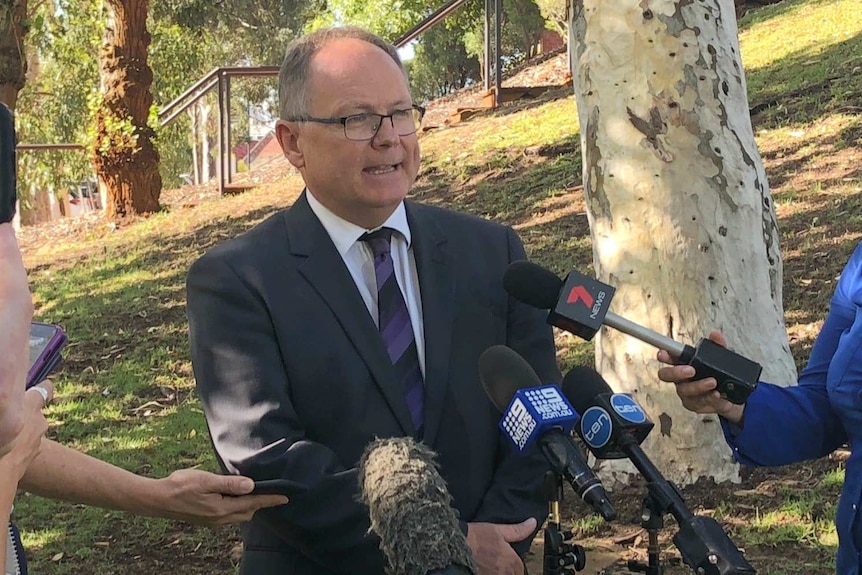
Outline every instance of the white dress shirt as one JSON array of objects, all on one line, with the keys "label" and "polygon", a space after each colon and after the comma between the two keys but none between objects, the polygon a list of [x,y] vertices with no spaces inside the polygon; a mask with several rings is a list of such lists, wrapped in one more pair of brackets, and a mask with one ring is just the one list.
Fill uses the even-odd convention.
[{"label": "white dress shirt", "polygon": [[391,238],[391,251],[396,279],[406,303],[415,338],[420,366],[424,378],[425,370],[424,327],[418,276],[411,240],[411,234],[403,201],[381,227],[371,230],[367,230],[336,215],[318,201],[310,190],[306,190],[306,196],[311,209],[321,222],[347,267],[374,322],[378,324],[377,289],[375,271],[372,251],[367,243],[359,240],[362,235],[384,227],[390,228],[396,231]]}]

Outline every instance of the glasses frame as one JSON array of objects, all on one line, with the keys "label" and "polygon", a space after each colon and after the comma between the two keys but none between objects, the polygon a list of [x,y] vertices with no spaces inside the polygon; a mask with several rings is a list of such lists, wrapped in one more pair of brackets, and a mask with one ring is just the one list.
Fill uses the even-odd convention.
[{"label": "glasses frame", "polygon": [[[394,129],[394,115],[400,112],[404,112],[408,110],[413,110],[419,112],[419,121],[420,127],[426,111],[424,107],[415,104],[410,107],[396,110],[391,113],[386,115],[366,112],[340,117],[331,117],[325,118],[309,116],[290,117],[285,119],[288,121],[299,122],[309,122],[330,125],[341,124],[345,138],[351,141],[369,141],[374,139],[378,133],[385,119],[389,119]],[[359,116],[367,116],[380,118],[373,135],[367,138],[352,138],[347,135],[346,126],[348,121]],[[413,131],[406,134],[397,134],[402,137],[412,135],[418,131],[418,127]]]}]

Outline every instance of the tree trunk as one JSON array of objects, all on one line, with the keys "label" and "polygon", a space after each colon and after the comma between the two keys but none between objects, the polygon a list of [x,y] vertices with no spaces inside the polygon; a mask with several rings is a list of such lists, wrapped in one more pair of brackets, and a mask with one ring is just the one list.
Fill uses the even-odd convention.
[{"label": "tree trunk", "polygon": [[[789,385],[796,377],[783,319],[782,294],[782,265],[773,203],[750,123],[745,82],[740,58],[733,0],[585,0],[574,8],[572,27],[575,40],[575,80],[584,164],[584,182],[597,276],[618,288],[611,309],[618,314],[682,342],[693,344],[715,327],[727,335],[729,347],[764,365],[763,379]],[[657,425],[644,447],[670,479],[685,484],[705,475],[718,481],[738,480],[738,470],[723,439],[717,417],[694,415],[683,408],[672,387],[657,380],[654,348],[605,327],[597,338],[597,367],[616,391],[631,392]],[[632,466],[601,463],[607,478],[625,479]]]},{"label": "tree trunk", "polygon": [[190,119],[191,128],[190,143],[192,155],[192,180],[193,184],[198,185],[201,183],[200,178],[200,168],[198,148],[199,136],[199,117],[197,104],[194,104],[186,111]]},{"label": "tree trunk", "polygon": [[0,101],[6,104],[13,111],[17,102],[18,93],[24,86],[27,66],[24,54],[24,41],[27,31],[23,25],[26,19],[27,7],[27,0],[0,0]]},{"label": "tree trunk", "polygon": [[211,165],[211,156],[209,134],[209,122],[210,114],[212,109],[211,105],[202,100],[198,104],[200,116],[201,157],[201,183],[206,183],[210,181],[212,172]]},{"label": "tree trunk", "polygon": [[148,48],[151,39],[146,27],[148,0],[105,0],[113,18],[107,28],[105,45],[100,55],[100,72],[104,90],[103,101],[96,114],[97,130],[95,145],[94,168],[107,187],[109,199],[106,207],[109,218],[117,219],[160,211],[159,198],[162,183],[158,168],[159,156],[154,144],[155,132],[148,124],[150,108],[153,100],[151,90],[153,75],[148,63]]}]

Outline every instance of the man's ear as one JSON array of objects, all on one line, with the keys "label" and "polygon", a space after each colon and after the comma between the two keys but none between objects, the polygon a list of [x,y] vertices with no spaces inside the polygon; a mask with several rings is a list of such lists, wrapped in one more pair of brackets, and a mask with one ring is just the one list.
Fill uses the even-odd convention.
[{"label": "man's ear", "polygon": [[291,122],[284,120],[277,120],[275,127],[275,134],[284,155],[292,165],[298,169],[304,168],[305,164],[304,155],[300,148],[298,141],[299,137],[299,124],[295,122]]}]

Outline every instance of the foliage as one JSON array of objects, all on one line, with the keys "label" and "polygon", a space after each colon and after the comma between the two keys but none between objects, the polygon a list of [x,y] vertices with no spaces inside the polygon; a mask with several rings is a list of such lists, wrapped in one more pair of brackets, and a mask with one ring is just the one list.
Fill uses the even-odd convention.
[{"label": "foliage", "polygon": [[257,65],[280,63],[286,44],[301,33],[307,23],[325,8],[324,0],[222,0],[216,3],[209,0],[152,0],[152,15],[156,20],[175,24],[190,30],[207,30],[219,38],[232,55],[232,61],[246,60]]},{"label": "foliage", "polygon": [[418,101],[429,100],[442,96],[481,80],[479,64],[475,57],[468,56],[463,40],[464,33],[460,28],[451,29],[441,25],[424,32],[415,50],[415,58],[408,63],[413,95]]},{"label": "foliage", "polygon": [[534,0],[540,12],[549,28],[556,31],[565,39],[568,35],[568,10],[569,0]]},{"label": "foliage", "polygon": [[535,50],[542,32],[545,28],[545,21],[534,0],[503,0],[504,20],[502,29],[503,33],[503,45],[506,50],[502,53],[512,62],[520,62],[535,55]]},{"label": "foliage", "polygon": [[[98,83],[98,68],[95,56],[101,43],[104,21],[98,2],[94,0],[62,0],[55,3],[38,3],[32,19],[40,25],[33,28],[27,38],[30,60],[33,64],[26,84],[20,93],[16,115],[20,141],[44,143],[85,143],[91,141],[88,103],[96,94]],[[52,189],[58,192],[71,188],[77,188],[78,184],[92,174],[87,151],[65,151],[21,153],[19,157],[19,192],[25,204],[29,202],[32,191],[36,189]]]}]

